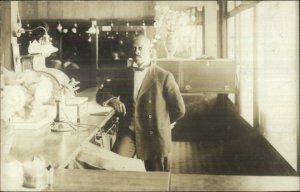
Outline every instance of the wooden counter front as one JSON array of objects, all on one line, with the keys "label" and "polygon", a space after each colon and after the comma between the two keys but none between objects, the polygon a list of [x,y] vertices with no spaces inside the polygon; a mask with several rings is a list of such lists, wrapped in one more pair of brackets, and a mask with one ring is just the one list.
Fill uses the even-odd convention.
[{"label": "wooden counter front", "polygon": [[291,176],[247,176],[243,175],[239,176],[225,175],[208,175],[186,174],[171,174],[170,181],[170,191],[299,191],[299,177]]},{"label": "wooden counter front", "polygon": [[96,170],[78,169],[58,169],[54,171],[54,181],[53,185],[48,187],[46,190],[55,191],[299,191],[299,177],[291,176],[243,176],[215,175],[180,174],[175,174],[167,172],[129,172]]},{"label": "wooden counter front", "polygon": [[131,172],[111,171],[97,170],[75,169],[59,169],[54,171],[54,184],[46,190],[61,191],[169,191],[169,185],[170,173],[166,172]]}]

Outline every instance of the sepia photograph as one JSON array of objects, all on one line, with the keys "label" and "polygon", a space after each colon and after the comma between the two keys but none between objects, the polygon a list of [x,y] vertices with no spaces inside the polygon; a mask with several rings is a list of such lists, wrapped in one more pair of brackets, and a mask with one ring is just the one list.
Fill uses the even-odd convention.
[{"label": "sepia photograph", "polygon": [[299,1],[241,0],[209,0],[205,1],[171,0],[128,1],[78,0],[16,1],[0,0],[1,131],[1,167],[0,191],[300,191],[300,142],[299,119]]}]

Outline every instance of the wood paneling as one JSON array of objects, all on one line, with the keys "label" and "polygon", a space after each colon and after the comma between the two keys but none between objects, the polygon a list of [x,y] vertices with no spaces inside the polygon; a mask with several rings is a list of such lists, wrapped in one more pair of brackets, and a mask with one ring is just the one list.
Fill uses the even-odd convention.
[{"label": "wood paneling", "polygon": [[[38,10],[37,12],[38,8],[38,2],[34,1],[20,1],[18,2],[20,15],[21,19],[29,18],[33,18],[38,16]],[[39,17],[41,17],[40,15]]]},{"label": "wood paneling", "polygon": [[45,1],[41,1],[37,2],[37,7],[38,15],[42,15],[40,16],[45,17],[47,16],[47,2]]},{"label": "wood paneling", "polygon": [[20,14],[23,19],[87,19],[91,18],[102,19],[136,19],[148,17],[154,17],[155,13],[154,9],[155,1],[47,1],[20,1],[19,4],[20,10]]},{"label": "wood paneling", "polygon": [[[52,2],[49,2],[49,6],[51,6],[53,11],[55,12],[55,16],[53,15],[49,15],[48,18],[52,18],[56,16],[56,17],[62,14],[62,18],[66,19],[70,19],[76,17],[77,15],[80,16],[83,12],[85,10],[83,10],[77,13],[74,11],[73,6],[74,5],[74,8],[77,5],[78,7],[78,4],[75,5],[74,4],[74,2],[70,1],[64,1],[63,0],[62,5],[53,4]],[[63,9],[61,10],[56,8],[61,7]],[[87,9],[86,11],[88,11]]]},{"label": "wood paneling", "polygon": [[299,191],[299,177],[277,177],[267,176],[263,177],[253,176],[236,176],[214,175],[179,174],[175,174],[163,172],[128,172],[114,171],[92,170],[73,169],[73,170],[64,169],[58,170],[54,170],[54,184],[50,187],[46,188],[46,190],[57,191]]},{"label": "wood paneling", "polygon": [[54,183],[51,190],[58,191],[169,191],[170,173],[164,172],[128,172],[112,171],[90,170],[78,169],[68,170],[63,169],[59,170],[55,170],[54,177]]},{"label": "wood paneling", "polygon": [[170,191],[299,191],[299,177],[269,177],[271,176],[266,177],[248,176],[235,176],[213,175],[197,175],[189,174],[191,175],[185,174],[171,174],[171,182]]},{"label": "wood paneling", "polygon": [[9,69],[13,69],[12,54],[11,44],[12,42],[16,43],[16,37],[12,37],[12,33],[11,26],[13,26],[17,21],[17,10],[18,2],[14,1],[1,1],[0,4],[0,27],[1,25],[0,32],[0,61],[1,65],[2,65]]},{"label": "wood paneling", "polygon": [[167,1],[157,1],[157,5],[166,6],[170,6],[172,8],[179,9],[195,7],[200,7],[204,6],[208,3],[210,2],[204,1],[171,1],[173,2]]}]

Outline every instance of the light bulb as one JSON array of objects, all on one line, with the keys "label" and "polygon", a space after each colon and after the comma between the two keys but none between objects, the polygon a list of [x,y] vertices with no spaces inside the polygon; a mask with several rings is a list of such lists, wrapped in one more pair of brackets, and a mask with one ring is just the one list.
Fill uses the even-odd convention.
[{"label": "light bulb", "polygon": [[61,32],[63,27],[61,27],[63,26],[59,23],[57,27],[58,31]]},{"label": "light bulb", "polygon": [[69,30],[65,28],[64,30],[63,28],[63,33],[67,33],[68,31]]},{"label": "light bulb", "polygon": [[74,27],[72,28],[72,32],[76,34],[77,33],[77,29],[78,28]]}]

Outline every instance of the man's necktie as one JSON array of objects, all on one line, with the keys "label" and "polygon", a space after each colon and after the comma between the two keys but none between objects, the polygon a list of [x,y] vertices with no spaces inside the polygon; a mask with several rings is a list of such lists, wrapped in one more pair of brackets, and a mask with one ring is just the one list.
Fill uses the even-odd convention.
[{"label": "man's necktie", "polygon": [[151,65],[145,65],[147,66],[138,67],[134,67],[136,66],[130,67],[134,70],[132,71],[142,71],[150,66]]}]

